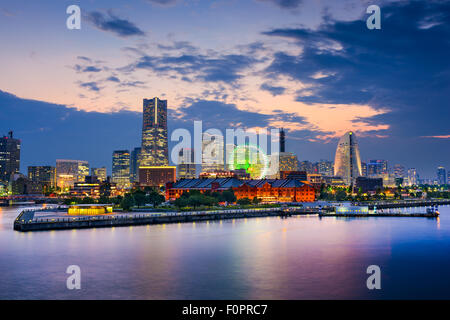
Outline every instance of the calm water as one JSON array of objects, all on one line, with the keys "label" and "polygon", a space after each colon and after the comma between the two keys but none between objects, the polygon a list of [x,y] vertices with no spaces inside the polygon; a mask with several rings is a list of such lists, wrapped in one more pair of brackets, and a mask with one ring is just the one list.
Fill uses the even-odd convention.
[{"label": "calm water", "polygon": [[[207,223],[165,225],[98,229],[20,233],[12,230],[13,221],[21,208],[0,208],[0,299],[309,299],[367,299],[450,298],[450,207],[440,207],[441,219],[403,218],[342,219],[310,217],[295,217],[287,219],[265,218]],[[380,266],[382,271],[381,290],[369,291],[366,287],[366,267],[374,264]],[[66,290],[66,267],[79,264],[82,274],[82,290]]]}]

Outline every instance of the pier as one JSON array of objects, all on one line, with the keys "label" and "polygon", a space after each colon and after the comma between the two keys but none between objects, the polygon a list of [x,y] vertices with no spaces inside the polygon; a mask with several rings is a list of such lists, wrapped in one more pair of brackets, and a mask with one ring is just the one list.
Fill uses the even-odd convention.
[{"label": "pier", "polygon": [[[14,230],[19,231],[35,231],[54,230],[73,229],[94,228],[124,226],[149,225],[156,224],[182,223],[231,219],[253,218],[264,217],[285,217],[295,215],[300,215],[319,214],[319,209],[313,208],[290,207],[288,208],[266,208],[244,209],[219,210],[207,211],[178,212],[156,213],[118,213],[105,215],[87,216],[80,216],[56,215],[64,212],[60,209],[50,209],[36,210],[30,209],[22,211],[16,219],[14,223]],[[55,215],[47,218],[43,217],[35,217],[35,212],[45,212],[54,213]]]},{"label": "pier", "polygon": [[422,207],[430,207],[444,205],[450,205],[450,199],[431,199],[429,200],[409,200],[387,201],[365,202],[355,202],[354,205],[359,206],[368,206],[371,211],[376,207],[376,209],[390,209],[399,208]]}]

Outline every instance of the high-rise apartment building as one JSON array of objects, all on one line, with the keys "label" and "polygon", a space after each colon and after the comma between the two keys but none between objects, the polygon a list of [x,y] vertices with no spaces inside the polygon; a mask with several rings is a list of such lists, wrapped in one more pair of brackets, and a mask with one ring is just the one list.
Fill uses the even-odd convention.
[{"label": "high-rise apartment building", "polygon": [[367,165],[367,175],[370,176],[374,176],[388,173],[388,167],[387,160],[370,160],[368,164]]},{"label": "high-rise apartment building", "polygon": [[7,183],[10,181],[11,174],[18,173],[20,169],[20,154],[21,140],[13,138],[13,131],[9,131],[8,136],[3,136],[0,140],[0,182]]},{"label": "high-rise apartment building", "polygon": [[127,150],[118,150],[113,152],[112,165],[112,182],[116,184],[119,189],[130,188],[130,152]]},{"label": "high-rise apartment building", "polygon": [[139,162],[139,166],[168,166],[169,162],[168,151],[168,139],[167,116],[167,100],[162,100],[156,97],[152,99],[143,99],[143,117],[142,142]]},{"label": "high-rise apartment building", "polygon": [[334,174],[334,166],[332,161],[324,160],[320,160],[317,165],[318,167],[318,173],[322,175],[323,176],[333,176]]},{"label": "high-rise apartment building", "polygon": [[419,177],[417,172],[415,168],[409,168],[407,173],[408,181],[408,185],[412,186],[413,185],[417,185]]},{"label": "high-rise apartment building", "polygon": [[405,167],[399,164],[395,164],[393,168],[393,171],[395,178],[404,178],[405,176]]}]

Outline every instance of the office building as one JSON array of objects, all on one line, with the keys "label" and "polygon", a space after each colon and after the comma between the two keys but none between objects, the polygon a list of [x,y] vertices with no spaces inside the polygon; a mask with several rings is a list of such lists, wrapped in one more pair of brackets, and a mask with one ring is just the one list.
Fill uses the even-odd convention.
[{"label": "office building", "polygon": [[13,138],[13,131],[9,131],[8,136],[3,136],[0,140],[0,183],[8,184],[12,174],[18,173],[20,170],[20,156],[21,140]]},{"label": "office building", "polygon": [[373,176],[377,175],[384,174],[388,173],[388,168],[387,161],[385,160],[370,160],[368,164],[367,162],[367,176]]},{"label": "office building", "polygon": [[161,100],[156,97],[152,99],[143,99],[143,117],[142,138],[142,142],[139,162],[139,166],[168,166],[169,162],[168,151],[168,140],[167,117],[167,100]]},{"label": "office building", "polygon": [[383,188],[383,180],[384,179],[380,178],[356,177],[356,188],[357,190],[363,192],[361,193],[374,192]]},{"label": "office building", "polygon": [[85,177],[89,175],[89,164],[87,161],[79,160],[75,160],[57,159],[56,164],[57,186],[63,189],[65,189],[73,187],[75,182],[84,182]]},{"label": "office building", "polygon": [[180,150],[180,151],[178,159],[177,172],[178,179],[187,179],[196,178],[196,166],[194,162],[194,153],[193,149],[185,148],[184,148]]},{"label": "office building", "polygon": [[405,176],[405,167],[399,164],[395,164],[393,168],[393,172],[395,177],[398,178],[404,178]]},{"label": "office building", "polygon": [[146,167],[141,165],[139,168],[139,185],[142,187],[154,187],[159,188],[165,186],[169,182],[176,182],[176,166],[150,166]]},{"label": "office building", "polygon": [[118,189],[125,189],[130,187],[130,152],[127,150],[118,150],[113,152],[112,165],[112,182],[116,184]]},{"label": "office building", "polygon": [[318,173],[322,175],[323,176],[333,176],[334,174],[334,166],[332,161],[322,160],[320,160],[317,165],[318,169]]},{"label": "office building", "polygon": [[29,166],[28,169],[28,177],[32,182],[39,183],[44,187],[48,189],[48,188],[52,188],[56,187],[56,167],[50,166]]},{"label": "office building", "polygon": [[131,153],[130,158],[130,177],[131,183],[139,182],[138,181],[138,175],[139,163],[139,159],[141,151],[141,148],[139,147],[135,147]]},{"label": "office building", "polygon": [[224,140],[223,136],[210,134],[207,132],[202,133],[202,172],[212,172],[221,171],[225,170],[224,161]]}]

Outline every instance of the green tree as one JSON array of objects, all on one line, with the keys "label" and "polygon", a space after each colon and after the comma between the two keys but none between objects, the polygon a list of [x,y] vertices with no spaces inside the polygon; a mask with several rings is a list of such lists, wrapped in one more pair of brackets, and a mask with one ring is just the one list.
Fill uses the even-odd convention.
[{"label": "green tree", "polygon": [[337,191],[335,196],[337,201],[342,201],[346,200],[347,196],[347,195],[346,191],[345,191],[341,189]]},{"label": "green tree", "polygon": [[249,198],[245,197],[245,198],[238,199],[237,202],[240,205],[248,205],[252,202],[251,201]]},{"label": "green tree", "polygon": [[159,205],[165,201],[165,197],[157,192],[153,190],[154,191],[151,191],[149,195],[148,195],[146,199],[150,203],[155,207],[159,206]]},{"label": "green tree", "polygon": [[124,197],[121,202],[121,207],[124,209],[122,210],[128,211],[135,205],[135,201],[133,195],[127,193]]}]

